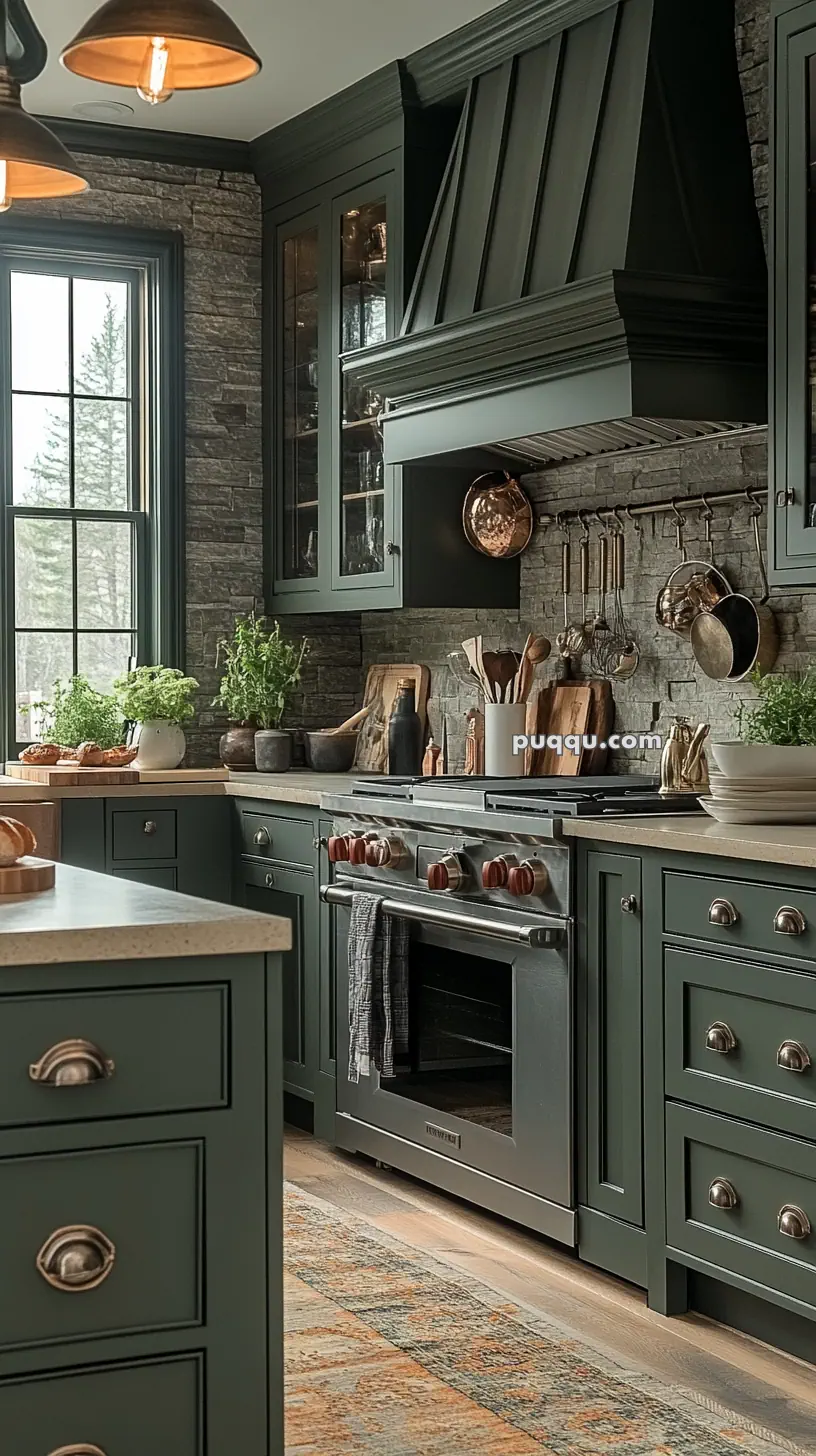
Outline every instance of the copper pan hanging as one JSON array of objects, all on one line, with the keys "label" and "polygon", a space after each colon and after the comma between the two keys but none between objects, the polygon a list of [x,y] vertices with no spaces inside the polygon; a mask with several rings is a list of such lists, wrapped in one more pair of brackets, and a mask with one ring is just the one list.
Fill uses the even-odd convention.
[{"label": "copper pan hanging", "polygon": [[487,473],[477,478],[468,489],[463,508],[463,525],[468,542],[480,553],[496,558],[505,559],[520,555],[530,542],[534,525],[532,506],[518,479],[505,470]]}]

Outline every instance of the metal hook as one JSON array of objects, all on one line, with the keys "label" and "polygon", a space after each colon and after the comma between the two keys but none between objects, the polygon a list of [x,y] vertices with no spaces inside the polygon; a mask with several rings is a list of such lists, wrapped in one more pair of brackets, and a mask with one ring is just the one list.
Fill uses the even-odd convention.
[{"label": "metal hook", "polygon": [[643,529],[638,519],[633,515],[631,506],[627,505],[624,509],[628,520],[629,520],[632,525],[636,535],[641,536],[643,532]]},{"label": "metal hook", "polygon": [[608,523],[603,522],[599,509],[595,509],[591,513],[594,517],[598,526],[601,535],[606,535],[608,532]]},{"label": "metal hook", "polygon": [[617,506],[612,508],[612,513],[615,519],[616,527],[617,531],[621,534],[625,534],[625,527],[621,520],[621,507]]},{"label": "metal hook", "polygon": [[711,524],[713,517],[713,511],[707,499],[705,494],[701,492],[700,498],[702,502],[703,517],[705,523],[704,540],[709,549],[709,558],[713,565],[713,546],[711,528]]},{"label": "metal hook", "polygon": [[672,498],[671,503],[671,507],[674,513],[676,520],[676,543],[677,549],[681,552],[682,560],[684,563],[687,558],[686,550],[684,542],[683,531],[686,523],[686,519],[680,512],[676,503],[677,498]]},{"label": "metal hook", "polygon": [[555,521],[556,529],[561,531],[567,541],[570,539],[569,526],[564,524],[564,512],[559,511],[556,512]]},{"label": "metal hook", "polygon": [[582,531],[584,538],[588,540],[590,535],[589,527],[588,527],[584,518],[589,513],[583,509],[579,509],[577,513],[581,531]]}]

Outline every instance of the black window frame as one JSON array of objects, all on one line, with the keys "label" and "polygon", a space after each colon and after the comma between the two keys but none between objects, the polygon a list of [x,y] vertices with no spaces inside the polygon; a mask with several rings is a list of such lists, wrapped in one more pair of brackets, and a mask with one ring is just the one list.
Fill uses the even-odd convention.
[{"label": "black window frame", "polygon": [[[7,710],[0,717],[0,748],[4,760],[19,751],[16,732],[13,530],[14,518],[38,513],[12,501],[12,462],[10,340],[10,289],[4,284],[15,267],[55,273],[108,268],[132,279],[138,273],[140,338],[132,338],[132,365],[142,377],[130,387],[136,397],[131,453],[140,470],[141,509],[90,514],[138,521],[134,587],[139,609],[134,622],[138,635],[140,660],[185,668],[184,514],[185,477],[184,298],[183,241],[180,233],[60,220],[19,221],[11,213],[0,220],[0,530],[0,560],[3,578],[0,594],[0,680]],[[50,516],[61,514],[60,509],[47,509]],[[75,509],[62,513],[76,520]]]}]

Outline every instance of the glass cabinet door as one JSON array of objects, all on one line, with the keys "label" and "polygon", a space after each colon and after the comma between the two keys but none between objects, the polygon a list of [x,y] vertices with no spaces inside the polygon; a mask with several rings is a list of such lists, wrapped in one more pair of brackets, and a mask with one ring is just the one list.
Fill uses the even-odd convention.
[{"label": "glass cabinet door", "polygon": [[318,373],[319,319],[319,229],[316,222],[280,240],[282,331],[281,387],[282,391],[281,430],[278,464],[279,531],[280,535],[278,573],[285,581],[309,581],[319,574],[318,461],[319,386]]},{"label": "glass cabinet door", "polygon": [[[379,394],[350,382],[340,371],[340,381],[338,534],[336,567],[342,584],[384,573],[386,565],[386,485],[380,417],[384,401]],[[386,198],[382,196],[340,212],[340,299],[338,352],[342,353],[385,341],[388,331],[388,292],[389,266]]]}]

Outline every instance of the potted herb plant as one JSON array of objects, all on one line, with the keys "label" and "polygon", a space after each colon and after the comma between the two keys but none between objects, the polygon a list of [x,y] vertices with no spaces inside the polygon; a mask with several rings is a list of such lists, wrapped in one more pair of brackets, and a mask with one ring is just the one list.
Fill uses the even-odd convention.
[{"label": "potted herb plant", "polygon": [[223,662],[224,671],[216,704],[227,710],[231,725],[220,741],[222,762],[233,768],[256,766],[262,772],[283,772],[291,765],[292,736],[280,728],[283,714],[300,679],[302,664],[308,651],[308,641],[293,642],[284,637],[277,621],[269,630],[262,619],[253,614],[236,620],[233,636],[219,643],[219,660]]},{"label": "potted herb plant", "polygon": [[712,741],[711,748],[717,766],[726,777],[763,778],[816,776],[816,670],[811,669],[801,674],[754,674],[752,679],[758,695],[757,699],[737,704],[735,715],[739,741]]},{"label": "potted herb plant", "polygon": [[134,740],[138,747],[137,766],[150,770],[174,769],[182,762],[186,749],[186,740],[182,724],[194,716],[192,697],[199,683],[179,670],[160,666],[140,666],[119,678],[113,683],[121,710],[126,719],[136,724]]},{"label": "potted herb plant", "polygon": [[60,681],[54,682],[52,702],[34,705],[41,711],[42,739],[68,747],[77,747],[82,743],[93,742],[103,749],[113,748],[123,742],[124,732],[123,714],[114,696],[102,693],[93,688],[83,675],[74,675],[65,687]]}]

